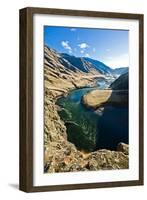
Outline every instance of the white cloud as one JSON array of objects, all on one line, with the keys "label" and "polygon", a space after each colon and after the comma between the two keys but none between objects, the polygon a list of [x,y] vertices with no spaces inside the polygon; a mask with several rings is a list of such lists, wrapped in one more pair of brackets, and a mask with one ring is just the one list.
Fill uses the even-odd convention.
[{"label": "white cloud", "polygon": [[129,55],[127,54],[123,54],[121,55],[116,57],[112,57],[110,56],[106,58],[103,62],[107,65],[113,68],[124,67],[128,67],[129,65]]},{"label": "white cloud", "polygon": [[86,43],[81,43],[77,45],[82,49],[85,49],[89,47],[90,46]]},{"label": "white cloud", "polygon": [[69,44],[69,41],[61,41],[61,46],[62,44],[63,48],[68,50],[70,54],[71,52],[72,54],[72,49]]},{"label": "white cloud", "polygon": [[76,28],[71,28],[70,31],[74,31],[72,32],[76,31]]},{"label": "white cloud", "polygon": [[86,52],[85,57],[89,57],[91,56],[87,53]]},{"label": "white cloud", "polygon": [[84,52],[84,50],[79,51],[83,54]]}]

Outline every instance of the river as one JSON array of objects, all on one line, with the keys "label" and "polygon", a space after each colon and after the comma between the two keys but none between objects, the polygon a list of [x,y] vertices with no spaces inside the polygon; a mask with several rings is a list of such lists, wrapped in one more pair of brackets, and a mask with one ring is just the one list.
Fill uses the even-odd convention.
[{"label": "river", "polygon": [[[85,108],[81,102],[81,99],[83,95],[92,90],[97,88],[81,88],[83,89],[77,89],[72,91],[65,97],[61,97],[57,102],[61,109],[59,112],[60,117],[64,122],[67,129],[67,133],[68,141],[74,143],[77,148],[82,151],[89,152],[94,151],[98,149],[105,149],[116,150],[116,147],[119,142],[123,142],[128,143],[128,107],[121,107],[107,106],[100,108],[96,111]],[[99,82],[97,89],[103,89],[107,87],[107,86],[103,81]]]}]

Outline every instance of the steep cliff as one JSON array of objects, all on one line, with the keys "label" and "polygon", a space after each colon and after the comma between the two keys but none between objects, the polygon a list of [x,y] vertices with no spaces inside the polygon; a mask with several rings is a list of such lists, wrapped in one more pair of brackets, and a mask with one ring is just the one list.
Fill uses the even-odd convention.
[{"label": "steep cliff", "polygon": [[128,72],[122,75],[117,79],[110,85],[110,88],[114,90],[128,90],[129,85],[128,78]]}]

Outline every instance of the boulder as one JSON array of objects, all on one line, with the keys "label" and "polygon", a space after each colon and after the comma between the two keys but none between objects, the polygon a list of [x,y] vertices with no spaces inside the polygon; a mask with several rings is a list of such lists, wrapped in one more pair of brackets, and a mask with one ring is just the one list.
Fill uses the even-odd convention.
[{"label": "boulder", "polygon": [[129,153],[129,145],[121,142],[122,143],[119,143],[117,147],[117,151],[123,152],[124,154],[128,155]]}]

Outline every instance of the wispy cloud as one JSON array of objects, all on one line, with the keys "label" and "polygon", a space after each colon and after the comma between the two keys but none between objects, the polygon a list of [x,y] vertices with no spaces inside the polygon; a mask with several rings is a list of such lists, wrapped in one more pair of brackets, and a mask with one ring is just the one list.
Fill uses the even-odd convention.
[{"label": "wispy cloud", "polygon": [[90,46],[86,43],[81,43],[77,45],[82,49],[85,49],[89,47]]},{"label": "wispy cloud", "polygon": [[107,52],[110,52],[110,49],[106,49]]},{"label": "wispy cloud", "polygon": [[70,45],[69,46],[69,41],[61,41],[61,44],[64,49],[68,50],[69,53],[72,53],[72,49]]},{"label": "wispy cloud", "polygon": [[86,52],[85,57],[89,57],[91,56],[87,53]]},{"label": "wispy cloud", "polygon": [[84,52],[84,50],[79,51],[83,54]]},{"label": "wispy cloud", "polygon": [[70,31],[74,31],[73,32],[77,30],[76,28],[71,28]]}]

